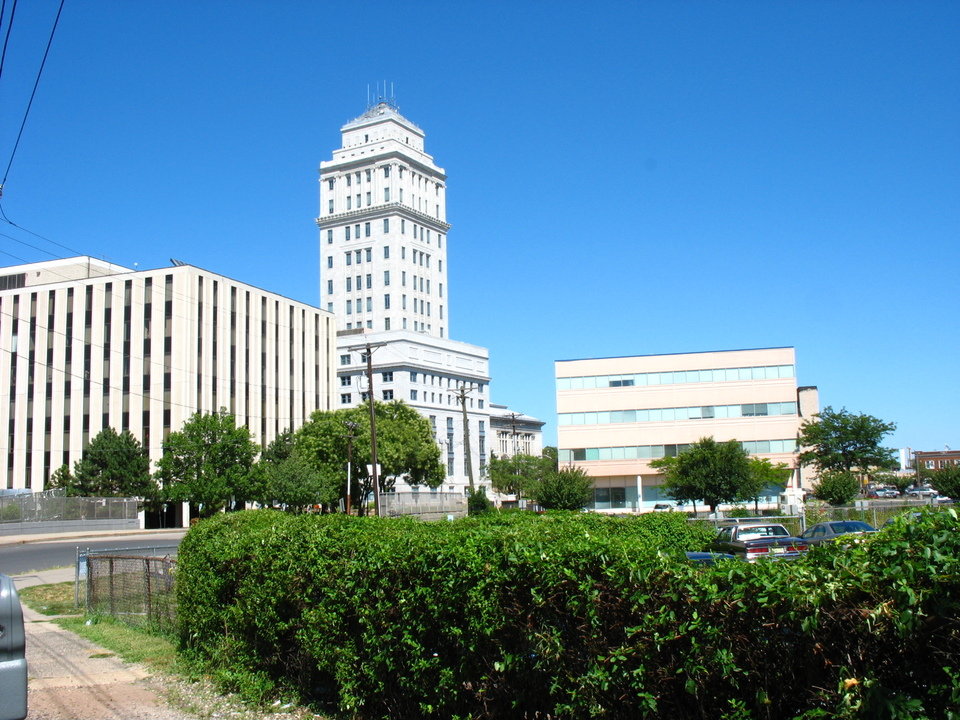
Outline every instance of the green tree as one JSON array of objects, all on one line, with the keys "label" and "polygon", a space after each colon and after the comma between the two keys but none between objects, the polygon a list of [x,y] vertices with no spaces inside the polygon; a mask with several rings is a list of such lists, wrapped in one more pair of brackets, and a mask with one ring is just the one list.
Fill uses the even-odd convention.
[{"label": "green tree", "polygon": [[942,494],[954,499],[960,500],[960,465],[954,464],[934,471],[929,474],[929,480],[931,485]]},{"label": "green tree", "polygon": [[858,495],[860,487],[860,481],[853,473],[845,471],[826,471],[821,474],[813,486],[814,496],[832,505],[838,506],[848,504]]},{"label": "green tree", "polygon": [[582,468],[574,467],[567,467],[557,471],[547,473],[533,491],[533,498],[540,505],[546,509],[567,510],[580,510],[590,502],[593,494],[593,481]]},{"label": "green tree", "polygon": [[256,467],[260,477],[260,486],[262,491],[261,502],[269,506],[280,507],[291,512],[300,513],[315,505],[334,505],[339,498],[338,487],[325,484],[316,466],[295,443],[295,435],[288,430],[278,435],[263,451]]},{"label": "green tree", "polygon": [[483,514],[491,511],[493,504],[487,496],[485,487],[481,486],[474,490],[468,490],[468,515],[475,515]]},{"label": "green tree", "polygon": [[[357,407],[333,411],[318,411],[296,432],[295,445],[316,470],[325,496],[342,497],[346,494],[346,466],[350,455],[354,490],[357,494],[352,503],[362,509],[362,501],[372,490],[372,478],[367,468],[371,461],[369,404]],[[375,404],[378,459],[381,469],[379,477],[381,491],[388,491],[394,487],[396,479],[401,478],[410,484],[438,487],[445,479],[445,469],[440,460],[440,449],[435,440],[430,422],[411,407],[400,401]]]},{"label": "green tree", "polygon": [[118,433],[112,428],[106,427],[91,440],[76,463],[72,474],[63,465],[51,479],[51,485],[64,488],[69,496],[98,497],[134,497],[150,499],[156,496],[157,485],[150,473],[150,463],[148,455],[137,438],[128,431]]},{"label": "green tree", "polygon": [[828,405],[811,420],[805,421],[801,426],[797,443],[804,449],[798,456],[800,464],[814,466],[820,474],[829,471],[856,472],[866,474],[875,469],[890,469],[897,466],[893,449],[882,447],[883,438],[896,429],[895,423],[886,423],[871,415],[851,413],[845,409],[836,412]]},{"label": "green tree", "polygon": [[548,465],[549,469],[555,471],[559,470],[559,455],[557,447],[553,446],[545,446],[542,451],[541,456]]},{"label": "green tree", "polygon": [[513,494],[519,497],[529,497],[547,473],[556,471],[550,458],[521,454],[510,457],[491,457],[489,465],[489,475],[493,489],[499,493]]},{"label": "green tree", "polygon": [[718,505],[733,502],[742,496],[743,489],[749,481],[750,470],[748,455],[737,440],[717,442],[711,436],[700,440],[673,458],[664,458],[650,464],[664,473],[665,481],[663,486],[666,493],[678,501],[704,500],[714,514]]},{"label": "green tree", "polygon": [[199,507],[201,516],[207,517],[236,504],[259,499],[262,495],[259,473],[254,471],[254,461],[259,450],[246,426],[237,427],[234,416],[221,409],[220,413],[194,414],[179,431],[171,433],[163,445],[163,455],[158,464],[157,477],[161,483],[163,496],[170,501],[189,501]]},{"label": "green tree", "polygon": [[775,465],[765,458],[750,457],[748,461],[749,465],[749,474],[741,487],[738,499],[745,501],[753,501],[755,508],[755,513],[759,515],[759,497],[767,491],[775,490],[778,495],[786,485],[792,471],[785,463],[779,463]]}]

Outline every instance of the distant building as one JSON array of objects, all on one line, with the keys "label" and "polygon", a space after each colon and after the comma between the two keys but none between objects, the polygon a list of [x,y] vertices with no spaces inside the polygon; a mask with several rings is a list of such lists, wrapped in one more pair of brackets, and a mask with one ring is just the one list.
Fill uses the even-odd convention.
[{"label": "distant building", "polygon": [[666,498],[662,490],[663,477],[649,465],[651,460],[678,454],[703,437],[713,437],[716,441],[738,440],[749,454],[787,465],[793,470],[788,484],[793,488],[809,487],[809,480],[797,465],[797,438],[800,425],[819,411],[816,387],[797,387],[794,351],[793,347],[556,361],[559,461],[584,468],[594,479],[594,510],[647,510]]},{"label": "distant building", "polygon": [[[321,305],[337,316],[338,394],[338,408],[359,405],[365,397],[366,382],[359,349],[368,342],[378,347],[371,353],[376,375],[373,389],[377,400],[403,400],[430,419],[448,472],[442,490],[464,492],[469,486],[468,467],[472,469],[475,485],[479,485],[489,455],[489,356],[486,348],[450,339],[449,288],[447,278],[446,174],[424,150],[424,131],[402,115],[392,101],[380,100],[341,128],[341,147],[333,150],[331,160],[320,163],[320,285]],[[460,396],[462,388],[466,404],[468,429],[465,433]],[[409,490],[398,481],[396,490]],[[469,466],[465,450],[470,444]]]},{"label": "distant building", "polygon": [[919,467],[924,470],[936,471],[956,465],[960,465],[960,450],[945,449],[941,451],[914,451],[913,455],[914,463],[914,468]]},{"label": "distant building", "polygon": [[161,458],[163,440],[196,412],[214,412],[224,408],[264,446],[286,428],[297,428],[316,410],[333,408],[335,326],[331,313],[187,264],[139,272],[84,256],[5,268],[0,274],[0,419],[6,449],[0,460],[0,487],[43,490],[53,472],[65,463],[72,468],[91,439],[106,427],[129,431],[143,443],[153,462]]},{"label": "distant building", "polygon": [[537,418],[513,411],[506,406],[490,403],[490,430],[492,438],[491,452],[500,458],[511,457],[520,454],[540,456],[543,450],[542,429],[545,423]]}]

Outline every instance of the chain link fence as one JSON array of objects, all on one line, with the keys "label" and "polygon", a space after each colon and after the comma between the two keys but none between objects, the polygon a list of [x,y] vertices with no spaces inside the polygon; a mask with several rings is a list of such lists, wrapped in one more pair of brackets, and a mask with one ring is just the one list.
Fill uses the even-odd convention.
[{"label": "chain link fence", "polygon": [[103,498],[67,497],[63,490],[52,490],[35,493],[0,494],[0,535],[71,531],[94,528],[100,530],[134,529],[139,528],[139,501],[135,498]]},{"label": "chain link fence", "polygon": [[425,520],[447,519],[448,516],[460,517],[467,514],[467,497],[460,493],[440,492],[393,492],[380,495],[381,515],[388,517],[394,517],[408,515],[418,516]]},{"label": "chain link fence", "polygon": [[169,556],[160,557],[152,556],[90,553],[86,558],[86,608],[88,613],[108,615],[134,626],[146,626],[169,632],[174,630],[176,617],[175,574],[176,558]]}]

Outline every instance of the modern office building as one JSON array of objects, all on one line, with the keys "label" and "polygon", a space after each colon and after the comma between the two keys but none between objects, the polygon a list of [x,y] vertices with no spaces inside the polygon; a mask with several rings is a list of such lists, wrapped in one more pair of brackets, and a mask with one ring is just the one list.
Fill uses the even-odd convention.
[{"label": "modern office building", "polygon": [[791,467],[790,488],[808,487],[810,480],[797,463],[797,438],[800,425],[819,411],[816,387],[798,387],[794,348],[777,348],[572,360],[555,362],[559,457],[561,464],[571,463],[585,469],[594,479],[594,510],[646,510],[665,498],[661,488],[663,477],[649,465],[652,459],[675,455],[702,438],[711,436],[718,441],[739,440],[749,454]]},{"label": "modern office building", "polygon": [[317,409],[332,409],[335,380],[335,325],[330,313],[187,264],[139,272],[84,256],[9,267],[0,272],[0,424],[5,442],[0,465],[0,487],[42,490],[53,472],[62,465],[73,466],[90,440],[106,427],[129,431],[141,441],[154,462],[161,456],[163,440],[196,412],[229,411],[263,446],[285,429],[298,427]]},{"label": "modern office building", "polygon": [[[360,116],[341,127],[341,147],[333,151],[331,160],[320,163],[320,215],[317,219],[320,235],[320,303],[337,317],[338,407],[356,406],[367,397],[362,350],[370,343],[375,374],[374,393],[376,400],[404,400],[432,421],[448,472],[443,491],[464,492],[469,486],[469,470],[479,486],[488,457],[489,407],[489,358],[487,349],[450,339],[449,287],[447,281],[448,224],[446,220],[446,174],[424,150],[425,132],[400,114],[394,102],[380,98]],[[461,391],[467,412],[467,431],[463,422]],[[397,491],[411,490],[398,481]]]}]

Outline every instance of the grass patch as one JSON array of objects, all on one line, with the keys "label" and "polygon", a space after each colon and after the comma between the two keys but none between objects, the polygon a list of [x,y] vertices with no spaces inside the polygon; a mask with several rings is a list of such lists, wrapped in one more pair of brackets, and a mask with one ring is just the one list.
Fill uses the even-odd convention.
[{"label": "grass patch", "polygon": [[31,586],[18,591],[21,601],[30,608],[45,615],[79,615],[84,611],[75,605],[75,585],[73,580],[61,583]]},{"label": "grass patch", "polygon": [[62,627],[120,656],[125,661],[144,664],[152,670],[163,673],[174,673],[182,670],[179,665],[174,643],[170,639],[124,625],[109,618],[93,616],[89,618],[77,617],[60,618],[55,621]]}]

